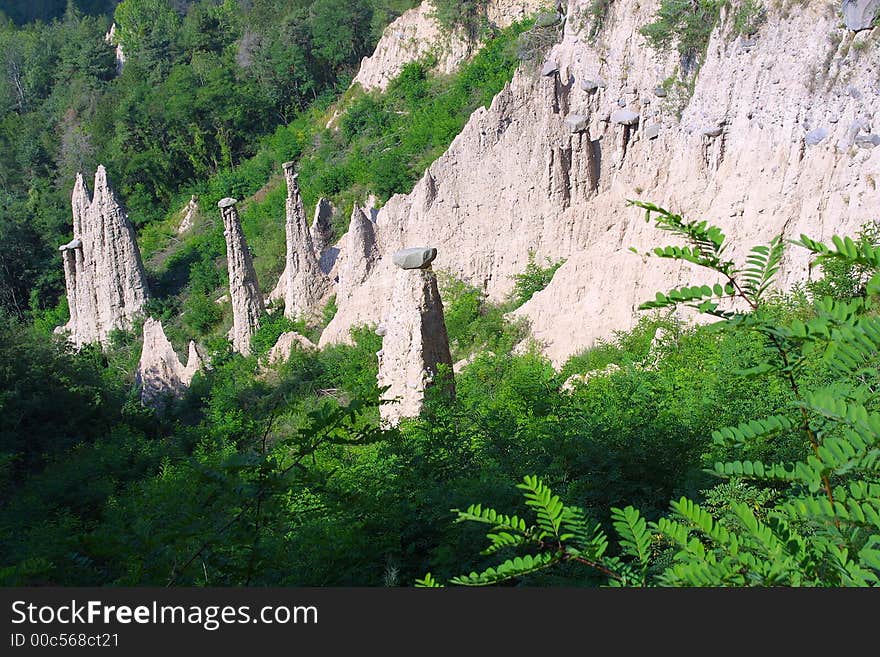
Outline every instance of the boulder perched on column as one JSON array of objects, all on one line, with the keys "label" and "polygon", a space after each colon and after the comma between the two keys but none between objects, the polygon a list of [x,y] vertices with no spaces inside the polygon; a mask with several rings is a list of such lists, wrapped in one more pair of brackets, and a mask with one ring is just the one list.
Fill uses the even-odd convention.
[{"label": "boulder perched on column", "polygon": [[442,304],[435,275],[430,265],[436,256],[436,249],[423,247],[399,250],[393,257],[393,263],[399,267],[388,316],[383,325],[383,348],[378,352],[379,364],[378,383],[380,387],[389,386],[383,398],[395,401],[380,406],[380,416],[384,426],[396,426],[402,418],[417,417],[422,410],[426,389],[437,382],[439,365],[447,366],[449,379],[447,383],[450,395],[455,393],[452,378],[452,363]]},{"label": "boulder perched on column", "polygon": [[283,166],[288,191],[286,205],[286,267],[282,277],[286,278],[284,292],[285,316],[294,319],[309,319],[317,310],[319,306],[331,289],[331,282],[321,270],[308,225],[293,162],[287,162]]},{"label": "boulder perched on column", "polygon": [[251,254],[247,246],[236,208],[236,199],[224,198],[218,204],[224,223],[224,234],[226,242],[230,295],[233,312],[233,326],[230,332],[230,338],[234,350],[244,355],[250,355],[250,338],[259,326],[260,318],[266,311],[259,288]]},{"label": "boulder perched on column", "polygon": [[61,247],[70,315],[69,323],[57,331],[67,333],[71,342],[78,347],[95,341],[106,345],[111,331],[131,328],[134,319],[141,311],[149,296],[145,273],[133,226],[107,181],[106,172],[103,166],[98,166],[95,178],[95,192],[91,199],[82,175],[78,173],[71,200],[74,239]]}]

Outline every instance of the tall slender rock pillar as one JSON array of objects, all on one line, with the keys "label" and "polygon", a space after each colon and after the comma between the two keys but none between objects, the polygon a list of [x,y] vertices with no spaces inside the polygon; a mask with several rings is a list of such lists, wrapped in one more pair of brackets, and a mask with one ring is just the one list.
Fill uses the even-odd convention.
[{"label": "tall slender rock pillar", "polygon": [[259,288],[251,254],[247,246],[236,208],[237,199],[224,198],[218,204],[224,223],[224,235],[226,240],[230,295],[233,312],[233,326],[230,332],[230,338],[234,350],[244,355],[250,355],[250,338],[259,326],[260,318],[266,311]]},{"label": "tall slender rock pillar", "polygon": [[449,393],[454,395],[454,383],[451,378],[453,366],[445,323],[442,303],[431,263],[436,256],[436,248],[411,248],[395,252],[392,262],[400,268],[397,274],[389,315],[381,330],[384,334],[382,348],[378,353],[379,362],[378,385],[382,387],[389,386],[383,398],[394,401],[380,406],[380,415],[383,426],[396,426],[402,418],[417,417],[422,411],[426,388],[437,383],[439,365],[447,366],[449,379],[447,383]]},{"label": "tall slender rock pillar", "polygon": [[287,187],[286,216],[285,226],[286,234],[286,267],[283,275],[286,279],[284,294],[285,315],[292,319],[307,319],[314,315],[320,304],[331,290],[332,284],[320,267],[310,232],[298,184],[293,162],[287,162],[283,166]]}]

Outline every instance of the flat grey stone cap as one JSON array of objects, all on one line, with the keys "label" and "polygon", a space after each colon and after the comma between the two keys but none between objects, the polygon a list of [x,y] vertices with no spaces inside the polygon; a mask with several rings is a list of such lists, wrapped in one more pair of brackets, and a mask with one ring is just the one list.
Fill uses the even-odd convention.
[{"label": "flat grey stone cap", "polygon": [[620,109],[611,114],[611,119],[612,123],[630,126],[639,123],[640,115],[637,113],[627,109]]},{"label": "flat grey stone cap", "polygon": [[236,205],[238,200],[230,197],[222,198],[218,203],[218,207],[223,209]]},{"label": "flat grey stone cap", "polygon": [[576,133],[585,132],[588,127],[588,120],[586,116],[575,114],[571,114],[566,117],[565,122],[571,133]]},{"label": "flat grey stone cap", "polygon": [[436,258],[437,252],[437,248],[427,247],[413,247],[399,250],[393,254],[392,260],[395,265],[402,269],[420,269],[426,267]]},{"label": "flat grey stone cap", "polygon": [[59,251],[71,250],[79,248],[83,245],[80,239],[76,238],[70,242],[59,247]]},{"label": "flat grey stone cap", "polygon": [[550,76],[555,74],[559,70],[559,66],[557,62],[552,60],[549,60],[544,63],[541,74],[543,76]]}]

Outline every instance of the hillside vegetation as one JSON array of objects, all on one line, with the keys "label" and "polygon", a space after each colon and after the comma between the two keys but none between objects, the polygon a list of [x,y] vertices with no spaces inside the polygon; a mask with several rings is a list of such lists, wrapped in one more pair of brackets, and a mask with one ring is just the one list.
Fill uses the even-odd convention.
[{"label": "hillside vegetation", "polygon": [[[505,300],[490,304],[483,290],[438,271],[453,360],[470,361],[455,377],[456,397],[434,387],[421,414],[393,429],[380,428],[376,354],[383,342],[370,325],[352,329],[352,344],[294,351],[287,363],[269,364],[265,356],[281,332],[294,329],[314,339],[335,310],[331,302],[316,326],[292,322],[277,312],[263,317],[248,358],[231,352],[225,334],[229,324],[224,238],[215,203],[235,195],[264,293],[274,285],[283,263],[285,194],[280,163],[296,160],[306,207],[327,196],[338,208],[334,229],[341,235],[353,204],[407,192],[454,138],[475,108],[490,102],[519,66],[541,66],[535,51],[522,63],[522,34],[538,29],[532,20],[494,31],[475,19],[485,2],[439,2],[443,23],[484,29],[485,47],[453,75],[437,75],[429,58],[409,64],[382,93],[347,87],[353,72],[389,20],[409,6],[408,0],[198,0],[124,0],[119,3],[43,4],[0,24],[0,47],[9,65],[0,77],[0,241],[0,585],[384,586],[513,584],[534,586],[877,585],[880,577],[880,370],[880,237],[873,223],[851,238],[756,245],[743,263],[727,260],[724,234],[705,220],[636,202],[676,244],[644,254],[684,261],[721,278],[719,285],[694,284],[646,298],[640,323],[570,358],[558,372],[526,339],[528,328],[508,314],[547,286],[563,262],[530,260]],[[207,347],[209,364],[182,397],[157,410],[142,406],[133,376],[140,356],[139,326],[115,333],[110,345],[74,351],[52,332],[67,313],[57,245],[70,237],[69,189],[77,169],[92,170],[103,162],[135,222],[154,297],[145,311],[161,319],[178,350],[192,337]],[[648,36],[698,59],[708,33],[687,16],[682,3],[665,0]],[[814,282],[783,292],[774,283],[784,249],[807,249],[816,263]],[[194,193],[201,208],[193,230],[178,236],[181,209]],[[107,34],[112,11],[126,60],[120,74]],[[713,323],[685,325],[673,311],[682,304],[706,313]],[[709,23],[721,3],[702,2]],[[598,2],[597,19],[611,3]]]}]

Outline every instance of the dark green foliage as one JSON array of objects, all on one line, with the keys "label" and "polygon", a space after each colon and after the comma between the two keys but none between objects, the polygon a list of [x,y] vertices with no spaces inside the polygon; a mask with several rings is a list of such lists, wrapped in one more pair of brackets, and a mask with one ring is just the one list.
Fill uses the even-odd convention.
[{"label": "dark green foliage", "polygon": [[452,353],[454,360],[463,358],[480,350],[502,354],[509,353],[515,344],[524,338],[526,333],[523,327],[504,319],[505,313],[512,309],[509,304],[493,304],[488,302],[485,294],[482,290],[450,276],[440,274],[441,294],[444,305],[444,315]]},{"label": "dark green foliage", "polygon": [[322,350],[319,358],[326,373],[323,381],[329,389],[338,391],[342,396],[357,397],[368,399],[378,399],[376,378],[378,373],[378,362],[375,354],[381,349],[382,341],[371,326],[353,327],[351,334],[354,345],[332,345]]},{"label": "dark green foliage", "polygon": [[640,30],[651,46],[659,50],[664,50],[674,46],[678,51],[681,58],[681,67],[685,74],[689,74],[699,67],[711,34],[718,20],[723,2],[716,0],[662,0],[654,22],[644,26]]},{"label": "dark green foliage", "polygon": [[0,0],[0,11],[19,25],[38,20],[47,22],[60,17],[71,7],[88,14],[94,15],[111,13],[120,0]]},{"label": "dark green foliage", "polygon": [[[147,256],[173,240],[176,228],[159,221],[183,205],[191,192],[199,193],[210,217],[215,202],[227,194],[244,198],[259,190],[281,162],[298,157],[303,145],[295,124],[308,106],[327,107],[327,97],[347,85],[362,56],[370,52],[385,21],[409,7],[409,0],[340,2],[336,0],[258,0],[246,3],[213,1],[130,0],[100,3],[83,1],[70,3],[32,3],[28,14],[14,14],[24,22],[35,16],[55,20],[16,26],[0,21],[0,51],[6,63],[0,76],[0,185],[4,191],[0,211],[0,235],[5,245],[4,265],[0,267],[0,305],[18,317],[55,308],[64,288],[57,245],[70,239],[69,193],[78,170],[89,177],[99,163],[105,165],[136,226],[144,232],[143,248]],[[104,41],[115,6],[116,40],[122,44],[127,63],[117,77],[114,46]],[[206,331],[214,317],[193,318],[192,325]],[[175,291],[184,288],[187,265]],[[201,181],[214,176],[203,190]],[[193,303],[207,310],[203,299]]]},{"label": "dark green foliage", "polygon": [[526,268],[524,272],[514,276],[515,284],[513,295],[514,307],[519,307],[531,299],[535,293],[541,291],[549,285],[556,271],[564,264],[564,260],[553,262],[547,257],[547,267],[541,267],[535,260],[534,252],[530,251]]},{"label": "dark green foliage", "polygon": [[475,40],[487,26],[486,9],[489,0],[437,0],[432,3],[434,7],[434,15],[442,27],[448,31],[459,30],[469,38]]},{"label": "dark green foliage", "polygon": [[[704,222],[691,222],[649,203],[634,203],[656,217],[658,227],[685,239],[687,246],[655,249],[655,255],[694,263],[722,278],[721,291],[710,285],[682,288],[643,305],[643,309],[689,302],[708,314],[725,318],[712,332],[754,335],[764,346],[758,366],[742,371],[741,376],[760,380],[763,387],[782,382],[791,397],[777,414],[760,416],[713,432],[714,442],[737,460],[716,461],[713,473],[731,481],[706,492],[705,506],[683,496],[671,503],[669,514],[649,523],[632,507],[610,509],[612,524],[620,536],[616,556],[609,556],[607,535],[578,508],[566,505],[534,476],[525,478],[526,505],[538,512],[534,525],[477,505],[458,512],[458,520],[489,524],[489,547],[483,554],[528,552],[449,580],[456,585],[490,585],[514,578],[531,578],[540,571],[572,561],[585,565],[611,585],[724,586],[876,586],[880,581],[880,462],[877,457],[880,440],[880,418],[873,390],[880,375],[876,366],[880,340],[880,321],[875,304],[880,293],[880,250],[868,242],[834,237],[830,247],[804,236],[797,242],[827,265],[837,262],[870,274],[864,296],[841,302],[827,296],[816,304],[808,320],[782,316],[765,297],[782,256],[781,240],[774,239],[769,246],[752,248],[744,268],[725,258],[726,241],[720,230]],[[746,306],[749,312],[720,310],[717,302],[732,297]],[[436,587],[439,581],[429,574],[417,584]],[[796,450],[780,448],[794,435]],[[821,363],[825,376],[816,380],[816,363]],[[754,458],[756,452],[772,459]],[[660,541],[661,555],[653,548]]]},{"label": "dark green foliage", "polygon": [[251,338],[251,346],[253,354],[259,357],[266,355],[275,344],[282,333],[289,332],[296,332],[305,336],[309,331],[303,322],[297,322],[286,317],[281,309],[273,313],[264,315],[260,321],[260,327]]}]

